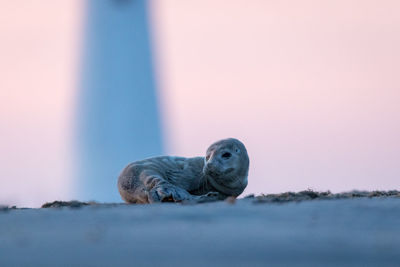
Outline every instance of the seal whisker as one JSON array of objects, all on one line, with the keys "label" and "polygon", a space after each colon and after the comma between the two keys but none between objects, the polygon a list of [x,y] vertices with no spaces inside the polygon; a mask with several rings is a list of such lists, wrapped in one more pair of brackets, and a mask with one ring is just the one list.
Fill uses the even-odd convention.
[{"label": "seal whisker", "polygon": [[239,140],[232,138],[228,138],[213,143],[207,150],[205,157],[199,157],[189,158],[165,156],[149,158],[131,163],[124,168],[118,179],[118,188],[122,199],[128,203],[150,203],[173,199],[173,201],[178,202],[195,199],[200,195],[207,198],[207,194],[213,191],[228,196],[237,196],[241,194],[247,185],[247,180],[249,164],[249,159],[246,148]]}]

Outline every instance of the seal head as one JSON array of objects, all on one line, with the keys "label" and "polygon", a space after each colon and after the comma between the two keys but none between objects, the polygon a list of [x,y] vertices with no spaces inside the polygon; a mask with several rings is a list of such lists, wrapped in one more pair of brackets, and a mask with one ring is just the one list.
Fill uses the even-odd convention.
[{"label": "seal head", "polygon": [[247,181],[249,165],[249,158],[244,144],[238,140],[233,138],[228,138],[215,142],[207,149],[203,171],[203,172],[206,177],[208,182],[219,191],[228,196],[237,196],[241,194],[247,185]]}]

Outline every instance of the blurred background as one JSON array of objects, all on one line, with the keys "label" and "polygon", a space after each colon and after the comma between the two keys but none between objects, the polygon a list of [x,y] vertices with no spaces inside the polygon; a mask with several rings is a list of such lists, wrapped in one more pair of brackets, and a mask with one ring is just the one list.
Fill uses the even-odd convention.
[{"label": "blurred background", "polygon": [[37,207],[47,201],[76,199],[121,202],[116,185],[117,177],[124,166],[134,160],[164,154],[187,156],[201,156],[212,142],[227,137],[237,137],[247,146],[251,161],[248,187],[242,195],[302,190],[306,189],[340,191],[351,190],[400,189],[400,29],[399,2],[394,0],[301,0],[297,1],[235,0],[104,0],[14,1],[0,0],[0,204]]}]

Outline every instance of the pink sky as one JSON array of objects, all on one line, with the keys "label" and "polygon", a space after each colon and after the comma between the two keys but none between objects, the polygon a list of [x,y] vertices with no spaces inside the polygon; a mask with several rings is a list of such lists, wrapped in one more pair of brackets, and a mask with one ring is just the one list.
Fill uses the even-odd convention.
[{"label": "pink sky", "polygon": [[248,147],[251,159],[249,185],[245,193],[276,192],[311,188],[319,190],[386,189],[400,187],[400,115],[400,49],[400,5],[398,1],[236,1],[209,0],[195,1],[164,0],[152,2],[154,27],[161,88],[170,153],[181,155],[202,155],[209,144],[217,139],[232,136],[241,139]]},{"label": "pink sky", "polygon": [[70,198],[72,193],[71,182],[71,142],[73,106],[73,97],[75,93],[78,62],[78,46],[81,24],[80,19],[82,8],[79,0],[43,0],[39,1],[0,1],[0,97],[2,101],[0,107],[0,204],[36,206],[55,199]]},{"label": "pink sky", "polygon": [[[219,138],[237,137],[247,145],[251,160],[249,186],[244,193],[276,192],[308,189],[340,191],[354,189],[400,189],[400,105],[400,21],[398,1],[332,1],[200,0],[152,0],[151,9],[154,47],[168,153],[185,156],[203,155],[208,145]],[[82,28],[83,2],[76,0],[0,1],[0,96],[2,100],[0,107],[0,203],[30,206],[38,206],[45,201],[74,198],[71,157],[73,150],[71,138],[77,80],[79,76],[79,45]]]}]

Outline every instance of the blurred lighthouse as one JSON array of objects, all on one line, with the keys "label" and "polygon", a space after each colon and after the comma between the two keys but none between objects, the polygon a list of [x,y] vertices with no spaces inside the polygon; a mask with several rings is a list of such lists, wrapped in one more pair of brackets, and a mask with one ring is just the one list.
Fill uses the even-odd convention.
[{"label": "blurred lighthouse", "polygon": [[88,0],[86,8],[86,26],[84,38],[84,50],[82,68],[81,87],[78,95],[77,122],[77,177],[76,184],[79,193],[77,197],[83,200],[93,200],[110,202],[121,201],[116,185],[117,178],[122,168],[131,161],[142,158],[161,154],[163,149],[155,81],[153,71],[146,1],[140,0]]}]

